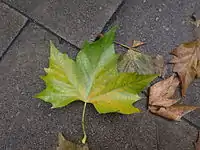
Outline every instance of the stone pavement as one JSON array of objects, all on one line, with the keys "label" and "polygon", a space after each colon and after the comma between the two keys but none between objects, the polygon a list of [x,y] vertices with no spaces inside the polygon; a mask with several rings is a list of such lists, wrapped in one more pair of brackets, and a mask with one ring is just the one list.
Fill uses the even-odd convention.
[{"label": "stone pavement", "polygon": [[[44,88],[44,83],[40,80],[39,75],[44,74],[43,68],[47,67],[49,52],[49,40],[52,40],[61,51],[67,53],[70,57],[74,58],[84,40],[94,40],[97,34],[105,31],[113,25],[119,25],[119,29],[117,33],[117,41],[128,43],[133,39],[140,40],[148,44],[141,47],[141,51],[151,54],[162,54],[167,62],[170,60],[169,52],[178,45],[185,41],[189,41],[195,38],[193,30],[193,26],[189,23],[191,14],[200,8],[200,0],[166,0],[162,1],[156,0],[142,0],[138,1],[130,0],[101,0],[85,0],[81,1],[75,0],[39,0],[3,0],[0,4],[0,109],[0,150],[53,150],[56,148],[58,132],[63,132],[66,138],[74,142],[79,143],[82,136],[81,119],[83,104],[82,102],[76,102],[66,107],[59,109],[50,109],[50,105],[38,99],[31,98],[32,96],[40,91]],[[86,119],[88,138],[88,143],[91,150],[189,150],[194,150],[193,142],[197,139],[197,130],[200,129],[200,111],[196,111],[189,114],[180,122],[172,122],[153,115],[145,111],[143,113],[130,115],[110,114],[102,115],[98,114],[92,105],[89,105],[86,114]],[[184,100],[185,103],[190,104],[200,105],[199,80],[196,80],[190,87]],[[137,105],[141,107],[147,100],[143,99]],[[122,52],[125,50],[117,47],[117,52]]]}]

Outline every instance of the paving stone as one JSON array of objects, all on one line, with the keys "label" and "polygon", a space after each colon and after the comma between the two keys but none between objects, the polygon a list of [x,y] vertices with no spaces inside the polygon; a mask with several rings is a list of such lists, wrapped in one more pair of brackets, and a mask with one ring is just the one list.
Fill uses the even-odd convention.
[{"label": "paving stone", "polygon": [[[186,95],[185,99],[184,97],[184,102],[187,104],[192,104],[198,106],[200,106],[200,80],[198,79],[196,80],[191,84],[187,90]],[[197,110],[186,115],[185,118],[187,119],[200,128],[200,109],[197,109]]]},{"label": "paving stone", "polygon": [[199,132],[188,124],[182,121],[180,122],[171,122],[167,120],[157,117],[158,118],[154,117],[155,121],[156,127],[157,128],[155,132],[157,132],[157,140],[158,144],[157,149],[164,150],[193,150],[194,148],[194,143],[197,137],[198,133]]},{"label": "paving stone", "polygon": [[27,19],[14,10],[10,8],[6,5],[0,2],[0,58],[4,52],[5,52],[7,48],[10,44],[12,41],[16,36],[20,30],[24,25]]},{"label": "paving stone", "polygon": [[[116,15],[116,20],[113,20],[113,23],[109,27],[116,24],[120,26],[117,35],[117,41],[123,43],[130,44],[133,39],[142,41],[147,44],[139,48],[143,52],[152,55],[160,54],[163,55],[166,63],[172,58],[168,53],[182,43],[196,39],[194,32],[194,26],[190,23],[191,19],[190,18],[191,14],[200,8],[200,0],[191,0],[177,1],[179,0],[167,1],[152,0],[142,1],[137,1],[127,0],[120,10]],[[196,105],[200,105],[200,92],[199,94],[200,87],[198,83],[194,83],[187,91],[187,95],[184,101],[187,104]],[[200,127],[200,114],[198,110],[194,112],[187,115],[186,118],[187,118],[198,126]],[[167,75],[168,77],[172,72],[172,66],[168,64]],[[121,48],[117,47],[117,52],[124,52],[125,50]],[[144,100],[142,100],[141,106],[143,109]]]},{"label": "paving stone", "polygon": [[[38,76],[44,74],[43,68],[47,67],[49,52],[49,40],[51,39],[62,52],[68,53],[70,57],[75,58],[78,50],[66,43],[60,44],[57,38],[34,24],[29,24],[23,31],[11,47],[0,63],[0,117],[0,149],[11,150],[33,150],[43,150],[45,149],[52,150],[56,149],[57,137],[58,132],[63,132],[67,139],[78,143],[82,137],[81,121],[81,117],[83,106],[83,102],[76,102],[66,107],[58,109],[50,109],[50,105],[32,97],[44,88],[44,84]],[[196,138],[196,129],[184,122],[174,123],[154,116],[149,113],[142,113],[129,115],[111,114],[102,115],[98,114],[92,105],[88,105],[86,112],[86,128],[88,135],[88,143],[91,150],[105,150],[126,149],[155,150],[157,147],[157,140],[159,135],[159,145],[162,149],[169,150],[168,148],[174,148],[183,150],[192,149],[193,144],[192,143]]]},{"label": "paving stone", "polygon": [[[189,87],[187,91],[185,99],[184,98],[185,103],[192,104],[196,104],[194,105],[200,106],[200,98],[199,100],[200,94],[199,90],[200,88],[200,80],[198,79],[196,79]],[[190,121],[194,124],[200,129],[200,109],[199,109],[195,111],[190,113],[191,114],[189,114],[184,117]],[[200,20],[200,11],[199,9],[195,11],[194,14],[197,20]],[[196,28],[195,29],[195,35],[198,37],[200,37],[200,27]]]},{"label": "paving stone", "polygon": [[[0,63],[0,81],[1,85],[0,88],[1,92],[0,97],[0,137],[0,149],[24,150],[31,149],[55,149],[56,139],[55,133],[62,130],[64,125],[59,123],[63,115],[64,109],[56,111],[50,109],[49,105],[45,104],[39,100],[33,99],[33,95],[40,91],[44,87],[38,76],[44,74],[43,68],[47,66],[47,61],[49,53],[49,39],[53,40],[62,50],[64,49],[72,57],[76,56],[77,50],[67,44],[59,45],[57,38],[36,26],[31,23],[22,33]],[[73,109],[75,116],[71,117],[66,115],[64,122],[68,122],[65,128],[69,127],[68,133],[69,137],[72,132],[75,138],[79,128],[73,128],[78,122],[81,111]],[[71,114],[70,108],[65,112]]]},{"label": "paving stone", "polygon": [[83,41],[88,40],[94,40],[97,34],[101,32],[104,26],[116,10],[120,4],[121,4],[122,0],[81,0],[83,1],[77,0],[50,0],[52,1],[46,0],[29,0],[24,3],[24,0],[3,0],[8,3],[14,7],[22,11],[42,24],[46,27],[51,29],[51,30],[59,35],[71,43],[79,47],[82,45]]}]

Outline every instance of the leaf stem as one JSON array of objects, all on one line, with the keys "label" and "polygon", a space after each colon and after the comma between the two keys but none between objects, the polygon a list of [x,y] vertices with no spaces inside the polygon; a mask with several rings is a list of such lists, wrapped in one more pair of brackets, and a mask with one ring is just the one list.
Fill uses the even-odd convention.
[{"label": "leaf stem", "polygon": [[84,135],[82,139],[82,143],[85,144],[86,143],[87,137],[85,129],[85,112],[87,103],[85,101],[82,114],[82,127],[83,133]]}]

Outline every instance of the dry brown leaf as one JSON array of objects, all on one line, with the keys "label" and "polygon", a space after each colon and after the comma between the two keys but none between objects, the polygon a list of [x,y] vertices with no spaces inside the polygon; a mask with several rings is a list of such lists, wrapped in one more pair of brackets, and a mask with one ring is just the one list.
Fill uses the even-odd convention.
[{"label": "dry brown leaf", "polygon": [[149,106],[151,107],[150,108],[151,112],[163,117],[168,119],[173,120],[180,121],[181,117],[190,112],[198,108],[198,107],[193,106],[181,105],[176,104],[168,107]]},{"label": "dry brown leaf", "polygon": [[56,150],[89,150],[88,146],[86,145],[88,144],[84,145],[79,145],[75,144],[70,141],[66,140],[62,134],[60,133],[59,132],[58,139],[58,146]]},{"label": "dry brown leaf", "polygon": [[133,39],[133,43],[131,48],[135,48],[145,44],[145,43],[140,41],[134,40]]},{"label": "dry brown leaf", "polygon": [[186,90],[190,84],[195,78],[200,77],[200,40],[190,42],[182,44],[172,51],[172,53],[174,56],[170,63],[174,63],[173,72],[177,72],[179,76],[181,83],[182,91],[182,95],[184,96],[186,92]]},{"label": "dry brown leaf", "polygon": [[178,100],[172,99],[168,99],[171,97],[172,97],[176,89],[179,84],[179,80],[176,77],[172,76],[168,78],[157,83],[150,88],[149,104],[155,106],[159,106],[168,107],[176,103],[177,101]]},{"label": "dry brown leaf", "polygon": [[179,102],[175,99],[170,99],[174,94],[179,84],[179,82],[178,78],[173,75],[172,76],[168,78],[157,83],[150,88],[149,105],[149,110],[153,113],[168,119],[179,121],[181,118],[181,117],[190,112],[198,108],[198,107],[194,106],[180,105],[175,103]]}]

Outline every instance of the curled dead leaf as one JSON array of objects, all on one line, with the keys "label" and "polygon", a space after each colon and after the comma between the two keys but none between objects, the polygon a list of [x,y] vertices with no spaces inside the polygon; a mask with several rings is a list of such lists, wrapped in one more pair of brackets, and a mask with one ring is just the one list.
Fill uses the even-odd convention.
[{"label": "curled dead leaf", "polygon": [[168,119],[173,120],[180,121],[181,117],[190,112],[198,108],[198,107],[193,106],[181,105],[176,104],[168,107],[149,106],[151,107],[150,108],[151,112],[163,117]]},{"label": "curled dead leaf", "polygon": [[180,121],[181,117],[190,112],[198,108],[200,107],[192,106],[185,105],[175,104],[179,101],[175,99],[171,99],[171,98],[174,94],[179,84],[179,82],[178,78],[173,75],[172,76],[168,78],[157,83],[150,88],[149,105],[149,110],[153,113],[165,118],[172,120]]},{"label": "curled dead leaf", "polygon": [[195,78],[200,77],[200,40],[197,40],[195,41],[184,43],[179,46],[170,53],[175,56],[173,58],[170,62],[170,63],[174,64],[173,71],[174,72],[178,73],[179,78],[180,78],[182,90],[182,95],[184,96],[188,87]]},{"label": "curled dead leaf", "polygon": [[168,99],[171,97],[172,97],[176,89],[179,84],[179,80],[176,77],[172,76],[168,78],[157,83],[150,88],[149,104],[155,106],[169,107],[170,106],[176,103],[177,101],[178,100],[172,99]]}]

